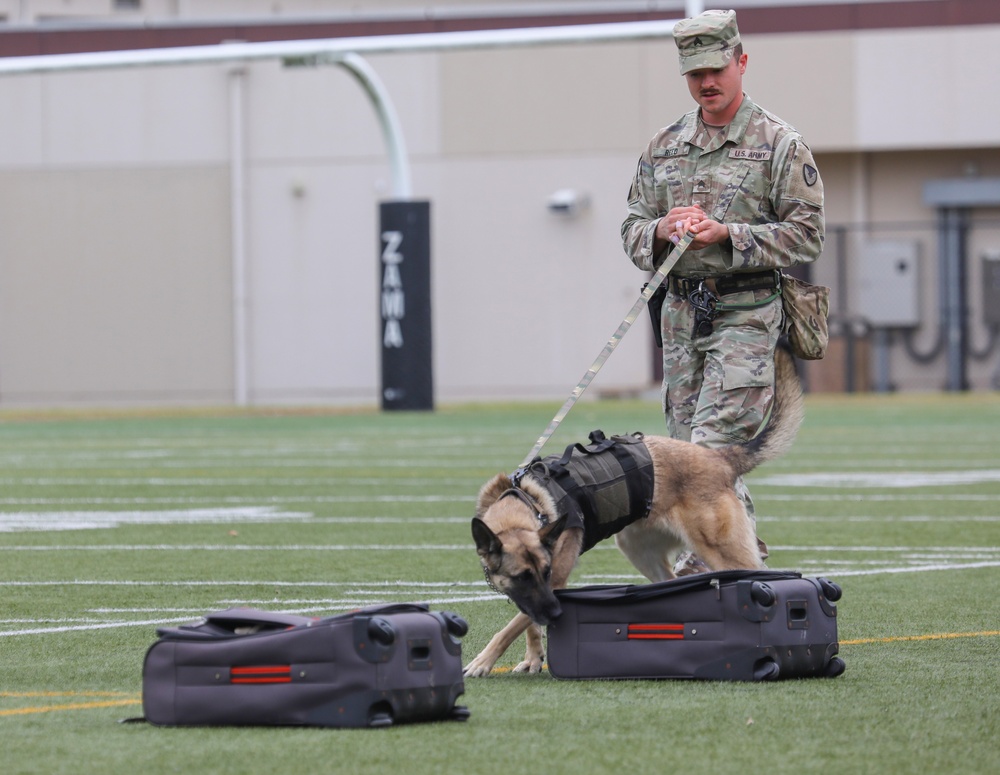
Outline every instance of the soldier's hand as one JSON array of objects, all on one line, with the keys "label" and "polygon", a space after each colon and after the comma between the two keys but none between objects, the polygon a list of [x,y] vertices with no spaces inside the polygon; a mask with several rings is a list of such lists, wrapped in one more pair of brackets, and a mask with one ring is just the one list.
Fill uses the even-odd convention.
[{"label": "soldier's hand", "polygon": [[692,250],[698,250],[713,244],[720,244],[728,240],[730,236],[728,227],[724,224],[707,218],[705,218],[695,223],[690,224],[689,230],[696,235],[690,246]]},{"label": "soldier's hand", "polygon": [[692,226],[704,219],[706,215],[700,207],[694,206],[672,208],[658,223],[655,235],[656,239],[677,244]]}]

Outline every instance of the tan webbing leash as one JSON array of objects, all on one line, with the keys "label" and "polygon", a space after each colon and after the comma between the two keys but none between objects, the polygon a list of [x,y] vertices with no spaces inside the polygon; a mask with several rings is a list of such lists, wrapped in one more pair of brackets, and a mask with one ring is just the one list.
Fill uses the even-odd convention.
[{"label": "tan webbing leash", "polygon": [[518,468],[523,469],[532,462],[601,369],[654,293],[660,286],[668,274],[690,245],[696,235],[688,231],[662,263],[647,284],[630,310],[585,374]]}]

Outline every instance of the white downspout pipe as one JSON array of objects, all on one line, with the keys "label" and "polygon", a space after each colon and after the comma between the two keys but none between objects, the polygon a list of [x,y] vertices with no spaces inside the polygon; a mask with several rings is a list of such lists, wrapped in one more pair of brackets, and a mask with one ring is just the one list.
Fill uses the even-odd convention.
[{"label": "white downspout pipe", "polygon": [[229,70],[230,199],[231,203],[230,227],[231,231],[231,285],[233,344],[233,396],[236,406],[246,406],[248,402],[248,378],[247,289],[245,151],[244,122],[244,87],[246,75],[245,67],[236,65]]}]

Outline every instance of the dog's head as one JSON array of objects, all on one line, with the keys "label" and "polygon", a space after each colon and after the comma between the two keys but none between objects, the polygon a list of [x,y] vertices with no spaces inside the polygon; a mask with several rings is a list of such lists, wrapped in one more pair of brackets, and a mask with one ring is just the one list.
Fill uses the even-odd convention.
[{"label": "dog's head", "polygon": [[529,498],[518,494],[508,476],[501,474],[489,481],[481,490],[472,524],[472,534],[488,581],[496,589],[510,598],[520,610],[539,624],[546,625],[560,615],[561,609],[550,585],[553,549],[565,525],[565,518],[546,523],[543,509],[534,509]]}]

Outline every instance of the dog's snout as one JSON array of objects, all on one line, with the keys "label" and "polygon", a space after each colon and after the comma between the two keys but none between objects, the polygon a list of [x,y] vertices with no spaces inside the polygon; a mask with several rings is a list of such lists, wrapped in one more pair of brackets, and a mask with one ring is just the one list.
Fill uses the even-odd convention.
[{"label": "dog's snout", "polygon": [[562,610],[560,605],[557,600],[553,599],[552,601],[543,606],[541,610],[535,618],[538,624],[545,626],[550,624],[561,616]]}]

